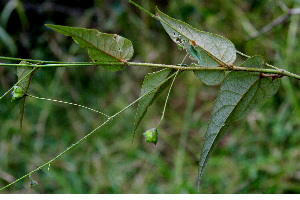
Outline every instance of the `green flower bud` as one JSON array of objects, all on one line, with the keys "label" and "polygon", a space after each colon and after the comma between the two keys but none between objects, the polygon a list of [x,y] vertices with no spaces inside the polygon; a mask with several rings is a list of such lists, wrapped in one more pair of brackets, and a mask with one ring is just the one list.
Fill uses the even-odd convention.
[{"label": "green flower bud", "polygon": [[12,93],[12,100],[10,101],[13,101],[21,99],[25,95],[21,87],[17,86],[14,86],[14,89]]},{"label": "green flower bud", "polygon": [[142,134],[145,136],[145,141],[149,143],[152,143],[156,145],[158,138],[158,132],[156,128],[153,128],[149,130]]}]

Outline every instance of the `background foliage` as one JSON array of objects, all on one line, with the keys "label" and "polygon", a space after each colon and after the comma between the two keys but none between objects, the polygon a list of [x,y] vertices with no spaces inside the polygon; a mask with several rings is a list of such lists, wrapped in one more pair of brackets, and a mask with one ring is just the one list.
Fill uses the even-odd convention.
[{"label": "background foliage", "polygon": [[[104,127],[93,136],[52,164],[49,169],[45,168],[31,176],[39,185],[38,189],[31,189],[28,178],[6,189],[1,193],[196,193],[199,156],[204,136],[219,86],[208,87],[199,81],[191,71],[178,78],[174,85],[164,121],[159,130],[159,139],[157,145],[144,142],[142,132],[156,126],[160,119],[166,91],[151,108],[139,128],[132,143],[132,133],[136,107],[132,108]],[[133,61],[173,64],[179,64],[185,55],[174,44],[158,22],[124,0],[64,1],[11,1],[0,1],[1,18],[0,35],[0,55],[36,59],[66,61],[90,61],[88,54],[69,38],[58,34],[44,26],[45,23],[97,29],[106,33],[116,33],[132,41],[135,51]],[[300,85],[299,81],[284,77],[280,88],[276,95],[265,101],[245,119],[235,124],[216,149],[204,173],[202,181],[201,193],[300,193]],[[153,12],[156,6],[171,17],[187,22],[198,29],[223,35],[232,41],[238,50],[250,55],[263,55],[269,63],[292,72],[300,74],[299,60],[300,54],[299,37],[299,15],[292,16],[289,20],[256,39],[247,40],[250,34],[264,26],[283,13],[278,1],[263,0],[239,1],[220,1],[162,0],[164,1],[136,1],[143,7]],[[7,96],[0,103],[0,188],[51,159],[103,122],[103,117],[83,109],[28,98],[23,125],[23,133],[19,133],[18,105]],[[106,72],[102,68],[92,67],[73,68],[51,68],[39,70],[34,76],[29,93],[38,96],[68,101],[94,108],[112,115],[139,97],[144,76],[154,69],[129,67],[115,73]],[[16,68],[2,68],[0,70],[0,94],[4,93],[17,81]],[[289,8],[300,7],[299,1],[286,0],[285,3]],[[240,56],[237,63],[242,61]]]}]

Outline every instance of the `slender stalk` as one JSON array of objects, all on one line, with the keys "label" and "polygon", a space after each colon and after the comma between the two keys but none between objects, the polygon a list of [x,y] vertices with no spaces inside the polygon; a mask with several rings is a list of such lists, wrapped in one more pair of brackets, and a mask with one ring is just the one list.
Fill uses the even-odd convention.
[{"label": "slender stalk", "polygon": [[163,120],[164,119],[165,111],[168,100],[170,93],[171,90],[175,80],[179,72],[179,71],[180,70],[176,71],[175,76],[173,79],[168,92],[165,102],[162,115],[161,118],[161,119],[156,127],[157,130]]},{"label": "slender stalk", "polygon": [[83,63],[91,63],[89,62],[71,62],[55,61],[47,61],[43,60],[27,59],[20,58],[10,57],[0,56],[0,59],[7,60],[21,61],[34,62],[35,62],[40,65],[43,64],[68,64]]},{"label": "slender stalk", "polygon": [[87,109],[94,112],[98,113],[105,116],[109,118],[111,116],[109,116],[104,113],[94,109],[78,104],[64,101],[52,99],[40,97],[35,96],[28,94],[26,94],[26,96],[40,100],[44,100],[49,101],[60,103],[71,105],[76,106]]},{"label": "slender stalk", "polygon": [[269,69],[253,68],[249,68],[236,66],[232,66],[232,68],[220,67],[186,67],[175,65],[154,64],[150,63],[142,63],[128,62],[127,65],[130,66],[136,66],[149,67],[168,68],[175,69],[183,71],[229,71],[239,71],[258,72],[263,73],[282,74],[280,75],[291,77],[300,80],[300,75],[294,74],[285,70],[281,69]]},{"label": "slender stalk", "polygon": [[[168,92],[165,102],[162,115],[161,119],[158,124],[156,128],[157,130],[163,120],[164,118],[166,106],[169,98],[170,93],[174,83],[177,76],[180,71],[181,70],[177,70],[175,74],[175,77],[173,79]],[[188,55],[188,52],[182,61],[180,65],[181,67],[184,61]]]},{"label": "slender stalk", "polygon": [[[41,67],[39,68],[46,67],[72,67],[93,66],[99,66],[103,65],[118,66],[122,65],[125,66],[135,66],[146,67],[165,68],[174,69],[182,71],[240,71],[257,72],[264,73],[279,74],[300,80],[300,75],[295,74],[282,69],[277,68],[273,69],[249,68],[236,66],[234,66],[230,67],[232,68],[220,67],[194,67],[175,65],[156,64],[150,63],[145,63],[129,62],[125,63],[119,62],[79,62],[77,63],[55,64],[45,64],[41,65],[31,64],[12,64],[0,63],[0,66],[9,67],[24,66],[28,66]],[[267,66],[271,67],[271,65],[267,64]]]},{"label": "slender stalk", "polygon": [[267,66],[276,70],[284,70],[279,68],[278,68],[274,66],[267,63],[266,62],[266,66]]},{"label": "slender stalk", "polygon": [[236,53],[241,55],[242,56],[246,57],[247,58],[251,58],[251,56],[245,54],[239,51],[236,51]]},{"label": "slender stalk", "polygon": [[155,87],[150,91],[137,99],[127,106],[125,107],[121,110],[110,117],[100,125],[88,134],[86,135],[75,143],[59,154],[54,158],[51,160],[45,163],[39,167],[25,175],[11,183],[7,185],[0,189],[0,191],[1,191],[10,186],[27,177],[33,173],[41,169],[46,166],[48,166],[57,159],[59,158],[66,153],[71,149],[76,146],[80,143],[86,139],[94,133],[99,129],[119,115],[136,103],[152,92],[166,82],[171,79],[177,74],[175,73],[174,73]]},{"label": "slender stalk", "polygon": [[43,68],[44,67],[74,67],[91,66],[109,65],[119,66],[121,65],[125,65],[124,63],[120,62],[72,62],[74,63],[66,62],[67,63],[62,62],[64,63],[46,64],[34,64],[30,63],[26,64],[12,64],[0,63],[0,66],[7,67],[13,67],[22,66],[33,67],[31,66]]},{"label": "slender stalk", "polygon": [[8,57],[0,56],[0,59],[7,60],[22,61],[34,62],[43,63],[62,63],[64,62],[50,61],[35,60],[33,59],[24,59],[20,58]]},{"label": "slender stalk", "polygon": [[155,15],[145,9],[134,2],[130,0],[127,1],[131,3],[143,11],[147,13],[152,17],[157,18]]}]

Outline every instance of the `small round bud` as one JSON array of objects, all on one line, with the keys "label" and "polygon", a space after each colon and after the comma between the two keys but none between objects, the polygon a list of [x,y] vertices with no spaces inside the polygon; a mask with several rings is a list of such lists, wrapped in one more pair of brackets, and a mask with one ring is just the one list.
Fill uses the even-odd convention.
[{"label": "small round bud", "polygon": [[25,94],[24,93],[24,92],[21,87],[17,86],[14,86],[14,89],[12,93],[12,101],[18,100],[22,98],[22,96],[23,98]]},{"label": "small round bud", "polygon": [[153,128],[149,130],[142,134],[145,136],[145,141],[149,143],[152,143],[156,145],[158,138],[158,132],[156,128]]}]

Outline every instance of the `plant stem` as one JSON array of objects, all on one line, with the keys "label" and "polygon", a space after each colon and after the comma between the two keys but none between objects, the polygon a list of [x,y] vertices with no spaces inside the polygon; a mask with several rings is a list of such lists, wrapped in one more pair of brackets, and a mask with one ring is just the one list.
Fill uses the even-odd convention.
[{"label": "plant stem", "polygon": [[179,71],[180,70],[176,71],[175,76],[173,79],[168,92],[165,102],[162,115],[161,118],[161,119],[156,127],[157,130],[163,120],[164,118],[165,111],[168,100],[170,93],[171,90],[175,80],[179,72]]},{"label": "plant stem", "polygon": [[34,96],[29,94],[25,94],[29,97],[34,98],[39,100],[43,100],[55,102],[60,103],[71,105],[76,106],[87,109],[94,112],[98,113],[107,117],[110,117],[104,113],[94,109],[78,104],[64,101],[52,99],[40,97]]},{"label": "plant stem", "polygon": [[239,51],[236,51],[236,53],[241,55],[242,56],[246,57],[247,58],[251,58],[251,56],[245,54]]},{"label": "plant stem", "polygon": [[[161,119],[158,124],[156,128],[157,130],[163,120],[164,118],[166,106],[169,98],[170,93],[174,83],[177,76],[180,71],[181,70],[177,70],[175,74],[175,77],[173,79],[168,92],[165,102],[162,115]],[[188,52],[182,61],[180,65],[181,67],[184,61],[188,55]]]},{"label": "plant stem", "polygon": [[[76,62],[72,63],[66,63],[58,64],[60,63],[52,64],[44,64],[40,65],[34,64],[12,64],[0,63],[0,66],[9,67],[24,66],[28,66],[41,67],[39,68],[46,67],[72,67],[93,66],[109,65],[114,66],[135,66],[148,67],[165,68],[174,69],[182,71],[242,71],[255,72],[266,73],[279,74],[300,80],[300,75],[295,74],[279,68],[273,69],[250,68],[235,66],[229,67],[231,68],[223,67],[189,67],[177,65],[172,65],[158,64],[148,63],[126,62],[128,63],[116,62]],[[271,65],[267,64],[267,66],[271,67]]]},{"label": "plant stem", "polygon": [[16,58],[12,57],[8,57],[0,56],[0,59],[8,60],[21,61],[36,62],[42,63],[40,62],[45,63],[59,63],[61,62],[51,61],[44,61],[40,60],[28,59]]},{"label": "plant stem", "polygon": [[[7,185],[0,189],[0,191],[1,191],[10,186],[27,177],[33,173],[41,169],[46,166],[48,166],[57,159],[59,158],[66,153],[71,149],[76,146],[80,143],[86,139],[107,123],[112,120],[119,115],[136,103],[152,92],[166,82],[172,78],[177,74],[175,73],[174,73],[155,87],[153,89],[137,99],[127,106],[123,108],[123,109],[111,116],[105,121],[100,125],[88,134],[86,135],[75,143],[59,154],[54,158],[51,160],[45,163],[39,167],[25,175],[11,183]],[[26,77],[28,75],[27,73]]]},{"label": "plant stem", "polygon": [[[47,67],[74,67],[91,66],[109,65],[117,65],[115,66],[125,65],[124,63],[120,62],[72,62],[62,62],[61,64],[56,62],[57,63],[51,64],[41,64],[39,65],[30,63],[26,64],[12,64],[0,63],[0,66],[9,67],[25,66],[30,67],[34,66],[35,67],[42,67],[40,68]],[[41,61],[44,62],[48,62],[46,61]],[[51,62],[50,60],[49,62]]]},{"label": "plant stem", "polygon": [[127,1],[131,3],[134,5],[143,11],[144,11],[150,15],[152,17],[157,18],[155,15],[145,9],[134,2],[130,0]]}]

